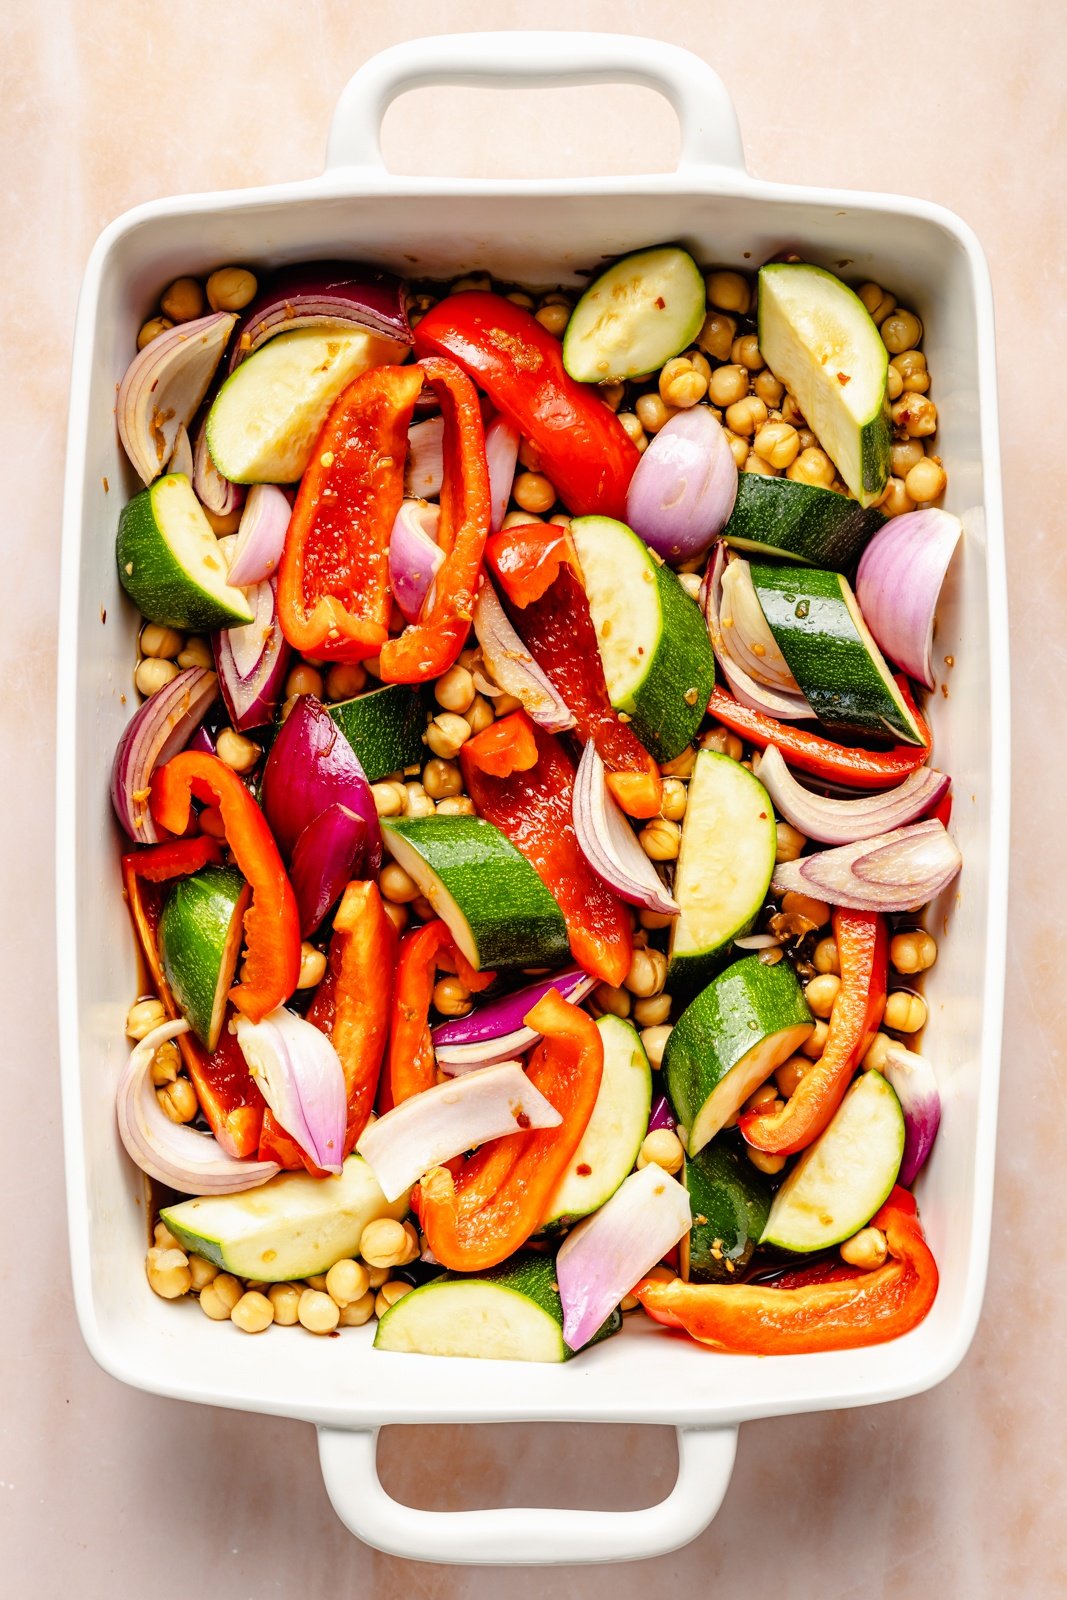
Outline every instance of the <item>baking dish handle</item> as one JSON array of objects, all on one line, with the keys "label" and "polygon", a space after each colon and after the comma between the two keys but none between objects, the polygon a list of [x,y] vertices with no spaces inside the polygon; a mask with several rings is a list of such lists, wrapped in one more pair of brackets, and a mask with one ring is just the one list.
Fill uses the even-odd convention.
[{"label": "baking dish handle", "polygon": [[705,61],[683,48],[655,39],[605,33],[534,31],[460,34],[416,39],[395,45],[369,59],[348,82],[334,111],[327,151],[327,168],[359,168],[368,173],[385,174],[380,142],[381,122],[391,102],[404,91],[440,85],[545,87],[565,82],[576,85],[628,83],[654,89],[668,100],[677,114],[682,138],[678,172],[710,167],[744,170],[742,143],[733,104],[721,79]]},{"label": "baking dish handle", "polygon": [[427,1511],[410,1507],[389,1497],[377,1475],[377,1430],[319,1428],[320,1461],[327,1493],[340,1519],[366,1544],[393,1555],[437,1563],[481,1565],[551,1565],[617,1562],[653,1557],[686,1545],[708,1525],[721,1505],[732,1472],[737,1442],[737,1427],[704,1428],[681,1427],[677,1430],[679,1463],[676,1484],[666,1499],[648,1508],[615,1512],[569,1509],[511,1507],[453,1512]]}]

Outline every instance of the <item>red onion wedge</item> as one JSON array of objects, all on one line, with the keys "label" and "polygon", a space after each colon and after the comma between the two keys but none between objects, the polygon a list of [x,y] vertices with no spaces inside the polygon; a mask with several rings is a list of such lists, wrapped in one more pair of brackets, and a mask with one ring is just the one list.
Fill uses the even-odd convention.
[{"label": "red onion wedge", "polygon": [[272,722],[282,700],[291,652],[279,625],[277,613],[277,574],[248,590],[246,595],[254,616],[251,623],[218,632],[212,638],[213,652],[225,703],[235,729],[242,732]]},{"label": "red onion wedge", "polygon": [[381,831],[370,786],[353,748],[318,699],[309,695],[301,697],[278,732],[264,768],[261,789],[261,804],[281,852],[289,860],[303,830],[329,807],[339,802],[364,820],[367,832],[366,866],[374,874],[381,864]]},{"label": "red onion wedge", "polygon": [[329,1038],[309,1021],[280,1006],[256,1024],[238,1015],[234,1024],[238,1043],[250,1072],[279,1124],[322,1171],[337,1174],[341,1173],[347,1110],[345,1078],[342,1064]]},{"label": "red onion wedge", "polygon": [[484,577],[475,603],[473,617],[474,628],[487,666],[501,689],[519,700],[532,719],[548,732],[560,733],[574,726],[574,717],[552,684],[534,660],[508,619],[489,579]]},{"label": "red onion wedge", "polygon": [[821,898],[832,905],[867,911],[898,912],[920,907],[937,896],[955,878],[962,864],[961,854],[939,819],[929,819],[865,840],[776,865],[771,886],[779,892],[794,890]]},{"label": "red onion wedge", "polygon": [[913,822],[929,814],[950,789],[950,776],[925,767],[917,769],[895,788],[848,799],[832,798],[813,793],[796,781],[776,746],[769,746],[753,762],[753,770],[767,790],[778,813],[807,837],[831,845],[848,844],[867,839]]},{"label": "red onion wedge", "polygon": [[445,552],[437,545],[437,534],[440,520],[440,507],[418,499],[404,499],[393,525],[389,548],[389,578],[394,599],[406,620],[412,623],[418,619],[437,573],[445,558]]},{"label": "red onion wedge", "polygon": [[150,782],[154,769],[184,749],[220,691],[217,675],[202,666],[185,669],[142,704],[122,734],[114,758],[111,777],[111,797],[118,820],[131,839],[140,844],[158,843],[159,837],[148,807]]},{"label": "red onion wedge", "polygon": [[527,1129],[557,1127],[563,1121],[560,1114],[526,1077],[519,1063],[507,1060],[456,1081],[437,1085],[412,1096],[366,1127],[355,1148],[369,1164],[387,1200],[393,1202],[426,1173],[474,1146]]},{"label": "red onion wedge", "polygon": [[936,608],[947,571],[963,530],[959,518],[937,508],[925,508],[891,519],[874,535],[859,562],[855,591],[863,616],[881,650],[897,665],[928,688],[933,688],[932,647]]},{"label": "red onion wedge", "polygon": [[192,480],[193,474],[193,453],[186,427],[184,425],[178,428],[170,459],[167,464],[167,472],[173,474],[181,474]]},{"label": "red onion wedge", "polygon": [[404,306],[404,284],[392,274],[349,261],[329,261],[294,265],[277,271],[264,281],[256,297],[244,313],[239,334],[230,361],[230,371],[273,336],[301,328],[352,326],[408,344],[413,341]]},{"label": "red onion wedge", "polygon": [[134,358],[120,384],[116,410],[120,439],[129,458],[144,483],[149,484],[160,474],[173,452],[179,428],[187,428],[207,392],[237,318],[233,314],[220,312],[176,326],[157,337]]},{"label": "red onion wedge", "polygon": [[902,1186],[909,1187],[926,1161],[934,1142],[940,1125],[942,1108],[940,1095],[932,1067],[926,1058],[897,1044],[891,1044],[887,1051],[884,1074],[900,1101],[905,1123],[905,1144],[897,1181]]},{"label": "red onion wedge", "polygon": [[627,493],[627,522],[642,539],[669,563],[683,563],[702,556],[729,520],[737,494],[738,471],[725,433],[708,406],[700,405],[678,412],[655,434],[638,463]]},{"label": "red onion wedge", "polygon": [[280,1172],[276,1163],[235,1158],[225,1153],[212,1135],[172,1122],[161,1109],[151,1078],[151,1064],[160,1044],[187,1032],[190,1025],[182,1018],[160,1024],[134,1047],[120,1080],[116,1100],[118,1128],[123,1145],[136,1165],[154,1180],[187,1195],[201,1196],[237,1193],[260,1186]]},{"label": "red onion wedge", "polygon": [[574,1228],[561,1245],[556,1260],[556,1273],[564,1314],[563,1340],[574,1351],[588,1343],[614,1308],[688,1231],[691,1225],[691,1206],[686,1188],[661,1168],[651,1164],[627,1177],[607,1202],[597,1212]]},{"label": "red onion wedge", "polygon": [[249,491],[230,558],[228,581],[239,588],[263,582],[274,573],[280,560],[291,515],[291,507],[288,499],[281,489],[272,484],[255,484]]},{"label": "red onion wedge", "polygon": [[808,719],[814,715],[804,696],[759,683],[741,668],[725,650],[720,616],[722,575],[727,563],[727,548],[720,539],[713,549],[703,587],[705,615],[716,661],[731,691],[739,702],[749,709],[765,713],[781,721]]},{"label": "red onion wedge", "polygon": [[306,939],[317,930],[331,908],[340,898],[350,879],[361,877],[367,838],[366,820],[341,804],[330,805],[304,828],[297,840],[292,853],[289,876],[296,897],[301,923],[301,937]]},{"label": "red onion wedge", "polygon": [[444,475],[443,451],[444,417],[438,415],[412,425],[408,432],[408,452],[405,470],[405,494],[416,499],[435,500],[440,493]]},{"label": "red onion wedge", "polygon": [[591,740],[585,745],[576,775],[572,808],[576,835],[583,852],[593,869],[622,899],[641,908],[667,915],[677,915],[681,908],[666,889],[628,822],[610,794],[604,765]]},{"label": "red onion wedge", "polygon": [[676,1128],[677,1123],[667,1097],[661,1094],[653,1103],[651,1108],[648,1125],[648,1132],[657,1131],[663,1129],[672,1130]]},{"label": "red onion wedge", "polygon": [[509,419],[500,414],[492,418],[485,430],[485,451],[489,480],[491,504],[490,531],[494,533],[500,530],[509,505],[520,443],[519,431]]},{"label": "red onion wedge", "polygon": [[575,1005],[580,1004],[595,986],[597,980],[577,966],[548,977],[480,1006],[466,1017],[439,1024],[431,1032],[438,1065],[451,1076],[522,1055],[542,1037],[537,1031],[525,1025],[524,1019],[542,997],[555,988],[562,998]]},{"label": "red onion wedge", "polygon": [[206,436],[207,417],[209,408],[205,407],[196,436],[193,454],[192,486],[197,497],[205,508],[218,517],[230,516],[242,504],[246,491],[244,487],[224,478],[217,470],[208,450]]}]

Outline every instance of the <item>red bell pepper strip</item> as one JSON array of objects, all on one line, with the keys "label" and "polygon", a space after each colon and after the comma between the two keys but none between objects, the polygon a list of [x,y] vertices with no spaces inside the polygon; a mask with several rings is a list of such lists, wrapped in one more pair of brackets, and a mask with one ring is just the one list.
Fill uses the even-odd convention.
[{"label": "red bell pepper strip", "polygon": [[485,728],[464,746],[468,761],[478,772],[505,779],[515,773],[527,772],[537,764],[539,755],[533,724],[524,711],[517,711],[506,716]]},{"label": "red bell pepper strip", "polygon": [[624,519],[627,490],[640,455],[613,412],[602,402],[595,388],[575,382],[564,369],[560,344],[529,311],[493,293],[467,292],[447,297],[428,312],[415,329],[415,344],[418,355],[440,354],[451,358],[466,372],[537,449],[544,469],[566,507],[575,515],[598,514]]},{"label": "red bell pepper strip", "polygon": [[843,747],[819,735],[742,706],[730,693],[718,685],[713,688],[708,706],[708,714],[761,750],[773,744],[790,766],[833,784],[855,789],[878,790],[894,786],[925,763],[930,753],[929,733],[902,681],[897,680],[927,742],[923,746],[899,745],[884,751]]},{"label": "red bell pepper strip", "polygon": [[428,1018],[438,965],[449,960],[470,992],[480,992],[495,982],[495,972],[476,972],[455,944],[447,925],[438,918],[406,933],[400,942],[390,1018],[387,1069],[382,1075],[378,1101],[379,1112],[387,1111],[412,1095],[434,1085],[436,1066]]},{"label": "red bell pepper strip", "polygon": [[742,1114],[737,1121],[746,1142],[761,1151],[790,1155],[808,1146],[830,1121],[879,1025],[886,1001],[888,938],[887,922],[881,914],[834,908],[833,927],[842,981],[833,1005],[823,1054],[805,1073],[796,1090],[779,1112],[767,1114],[754,1111]]},{"label": "red bell pepper strip", "polygon": [[472,382],[452,361],[430,356],[418,365],[438,398],[444,422],[444,475],[440,498],[439,547],[446,556],[434,579],[426,613],[381,647],[380,674],[384,682],[421,683],[440,675],[456,661],[470,631],[475,595],[480,579],[485,541],[490,528],[491,504],[480,401]]},{"label": "red bell pepper strip", "polygon": [[825,1281],[817,1267],[810,1282],[782,1288],[772,1284],[704,1285],[646,1278],[633,1291],[651,1317],[667,1326],[681,1329],[710,1349],[737,1354],[764,1355],[798,1354],[863,1347],[893,1340],[917,1326],[929,1312],[938,1290],[938,1270],[925,1239],[912,1195],[896,1186],[871,1224],[885,1232],[889,1257],[883,1267],[839,1281]]},{"label": "red bell pepper strip", "polygon": [[[175,1039],[202,1111],[217,1141],[228,1154],[241,1159],[257,1153],[265,1102],[225,1021],[216,1050],[208,1055],[191,1031]],[[182,1016],[164,975],[158,950],[157,933],[163,898],[158,884],[219,859],[221,853],[216,841],[196,837],[171,841],[124,855],[121,863],[125,894],[146,971],[169,1019]]]},{"label": "red bell pepper strip", "polygon": [[558,691],[573,714],[582,740],[591,739],[607,770],[607,782],[615,800],[628,815],[641,819],[658,815],[662,801],[662,781],[656,764],[610,703],[601,656],[573,542],[567,530],[553,523],[514,527],[491,536],[486,547],[487,559],[503,590],[512,621],[527,648]]},{"label": "red bell pepper strip", "polygon": [[152,775],[150,807],[155,820],[173,834],[181,834],[188,825],[193,797],[219,806],[228,846],[239,869],[252,888],[252,900],[243,920],[248,952],[241,981],[228,994],[234,1005],[255,1023],[290,997],[297,985],[300,962],[300,920],[295,896],[264,815],[237,774],[216,757],[204,752],[184,751],[157,769]]},{"label": "red bell pepper strip", "polygon": [[[529,861],[562,910],[574,959],[599,980],[618,987],[624,981],[632,959],[631,919],[621,901],[592,869],[577,840],[572,815],[575,768],[558,740],[533,724],[525,712],[519,710],[486,729],[462,746],[460,757],[466,788],[479,815],[492,822]],[[501,729],[513,735],[511,744],[528,744],[534,754],[534,763],[498,776]]]},{"label": "red bell pepper strip", "polygon": [[417,366],[381,366],[364,373],[344,390],[326,418],[298,491],[279,566],[277,605],[282,634],[294,649],[313,657],[338,661],[358,661],[378,655],[387,638],[390,607],[388,552],[393,524],[402,502],[408,428],[424,376]]},{"label": "red bell pepper strip", "polygon": [[477,1272],[503,1261],[537,1230],[550,1195],[581,1140],[596,1101],[603,1070],[603,1046],[600,1032],[589,1015],[561,998],[557,990],[550,990],[532,1009],[524,1020],[543,1035],[529,1062],[528,1076],[564,1119],[558,1127],[518,1133],[490,1142],[464,1161],[455,1178],[447,1168],[437,1167],[424,1176],[417,1194],[420,1219],[433,1253],[446,1268]]}]

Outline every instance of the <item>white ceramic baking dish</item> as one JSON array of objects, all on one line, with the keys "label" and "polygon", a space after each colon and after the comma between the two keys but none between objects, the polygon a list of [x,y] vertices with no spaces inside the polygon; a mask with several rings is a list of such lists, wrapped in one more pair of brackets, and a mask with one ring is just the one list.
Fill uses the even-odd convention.
[{"label": "white ceramic baking dish", "polygon": [[[520,1563],[624,1560],[666,1551],[692,1538],[716,1513],[730,1477],[738,1423],[748,1418],[893,1400],[934,1386],[963,1359],[980,1313],[988,1250],[1002,1010],[1008,825],[1007,629],[991,295],[985,260],[973,235],[952,213],[916,199],[776,186],[747,176],[732,105],[719,78],[697,57],[653,40],[580,34],[461,35],[402,44],[370,61],[347,85],[334,117],[324,175],[295,185],[159,201],[130,211],[101,234],[86,270],[76,330],[63,538],[58,727],[58,924],[62,1067],[70,1231],[78,1316],[93,1356],[125,1383],[173,1397],[306,1419],[319,1427],[322,1468],[336,1511],[361,1538],[385,1550],[438,1561]],[[255,1339],[153,1297],[144,1280],[145,1215],[141,1183],[115,1135],[112,1094],[124,1057],[123,1018],[138,978],[119,882],[107,780],[113,746],[129,716],[135,619],[116,580],[113,546],[118,507],[136,486],[115,439],[114,391],[160,283],[231,260],[263,264],[343,254],[387,264],[402,273],[445,277],[476,268],[536,284],[552,284],[605,257],[670,238],[684,241],[702,263],[753,264],[787,245],[854,278],[883,281],[922,316],[941,419],[939,445],[949,473],[948,507],[962,516],[967,532],[940,617],[936,658],[956,661],[929,703],[939,765],[955,776],[954,830],[966,860],[958,890],[934,911],[941,953],[928,987],[930,1018],[924,1046],[936,1063],[946,1107],[938,1148],[918,1187],[923,1220],[941,1269],[941,1289],[929,1319],[901,1341],[868,1350],[764,1360],[714,1355],[632,1317],[618,1338],[562,1368],[375,1354],[371,1327],[331,1341],[284,1335]],[[541,83],[633,82],[658,89],[677,109],[683,138],[680,168],[670,176],[513,182],[395,177],[384,171],[377,138],[383,110],[401,90],[441,83]],[[678,1483],[665,1502],[635,1514],[516,1508],[432,1514],[396,1504],[376,1479],[376,1436],[381,1425],[524,1419],[674,1423],[679,1433]]]}]

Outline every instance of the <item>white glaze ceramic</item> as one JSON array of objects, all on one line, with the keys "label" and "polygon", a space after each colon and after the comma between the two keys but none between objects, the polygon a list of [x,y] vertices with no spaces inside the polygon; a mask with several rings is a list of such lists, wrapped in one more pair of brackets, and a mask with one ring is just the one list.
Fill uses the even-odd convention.
[{"label": "white glaze ceramic", "polygon": [[[109,1373],[139,1388],[190,1400],[304,1418],[319,1426],[322,1472],[337,1513],[368,1544],[414,1558],[465,1563],[547,1563],[624,1560],[661,1553],[690,1540],[716,1513],[730,1477],[738,1422],[754,1417],[891,1400],[934,1386],[964,1358],[980,1312],[988,1249],[1001,1029],[1007,884],[1008,775],[987,734],[995,721],[1008,748],[1007,632],[991,291],[984,258],[974,235],[955,215],[921,200],[762,183],[745,172],[736,120],[723,84],[702,60],[661,42],[604,34],[457,35],[402,44],[367,62],[344,90],[331,129],[326,172],[304,183],[158,201],[125,214],[101,234],[86,270],[76,332],[64,511],[58,722],[57,872],[61,1042],[70,1237],[79,1321],[92,1354]],[[116,579],[112,541],[119,507],[137,485],[114,435],[114,391],[160,283],[231,260],[264,264],[347,254],[411,275],[447,276],[478,268],[534,284],[570,283],[600,259],[667,238],[684,241],[701,262],[749,267],[786,246],[854,278],[886,279],[924,317],[929,365],[938,373],[939,448],[949,473],[948,507],[964,519],[966,540],[945,592],[936,642],[940,684],[929,703],[939,765],[954,774],[953,830],[965,855],[964,875],[932,917],[941,942],[923,1045],[937,1064],[946,1110],[936,1153],[917,1187],[925,1228],[941,1268],[941,1289],[930,1317],[902,1341],[862,1351],[765,1360],[715,1356],[632,1317],[620,1337],[561,1367],[393,1356],[371,1350],[371,1327],[334,1340],[247,1336],[153,1297],[144,1280],[145,1199],[115,1134],[112,1093],[125,1055],[122,1021],[136,985],[136,963],[116,871],[117,836],[107,799],[110,757],[127,717],[135,619]],[[675,174],[620,179],[495,182],[391,176],[382,166],[377,136],[384,108],[404,89],[444,83],[532,85],[561,81],[641,83],[663,92],[680,116],[683,154]],[[671,1423],[679,1429],[679,1481],[668,1499],[642,1512],[514,1509],[429,1513],[396,1504],[376,1479],[376,1435],[382,1424],[553,1419]]]}]

